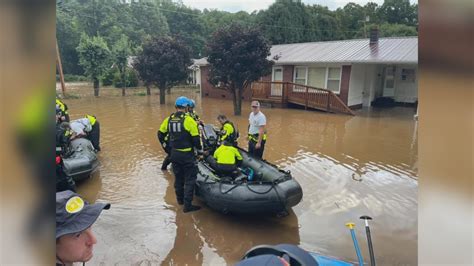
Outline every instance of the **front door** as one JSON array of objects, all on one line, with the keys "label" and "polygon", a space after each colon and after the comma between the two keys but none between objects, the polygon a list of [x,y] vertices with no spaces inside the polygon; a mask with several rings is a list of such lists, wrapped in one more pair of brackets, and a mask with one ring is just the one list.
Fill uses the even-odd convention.
[{"label": "front door", "polygon": [[387,66],[385,69],[384,81],[383,96],[384,97],[394,97],[395,87],[395,67],[393,66]]},{"label": "front door", "polygon": [[[272,74],[272,81],[275,82],[282,82],[283,80],[283,68],[281,67],[273,67]],[[282,96],[282,84],[280,83],[278,84],[272,84],[271,91],[271,96]]]}]

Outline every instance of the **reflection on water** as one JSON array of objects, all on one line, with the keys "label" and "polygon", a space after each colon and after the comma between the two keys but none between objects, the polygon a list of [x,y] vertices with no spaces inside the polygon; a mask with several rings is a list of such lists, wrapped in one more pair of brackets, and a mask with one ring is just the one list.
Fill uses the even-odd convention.
[{"label": "reflection on water", "polygon": [[[239,217],[222,215],[206,208],[191,214],[183,214],[174,196],[173,177],[169,172],[162,172],[160,168],[164,153],[158,143],[156,133],[162,120],[174,111],[172,101],[160,107],[158,95],[117,97],[114,90],[103,89],[100,98],[85,96],[79,99],[67,100],[73,119],[88,113],[95,114],[101,123],[102,133],[100,160],[100,173],[80,186],[79,190],[88,200],[110,201],[113,207],[102,215],[94,229],[99,239],[91,265],[108,265],[117,263],[121,265],[211,265],[234,264],[252,246],[260,244],[294,243],[308,249],[356,262],[350,234],[344,224],[348,221],[355,221],[357,234],[363,254],[368,258],[363,223],[358,217],[365,214],[374,217],[371,227],[376,259],[380,265],[394,264],[417,265],[417,144],[416,123],[413,118],[413,108],[397,108],[381,110],[360,110],[356,117],[292,109],[262,109],[267,117],[269,134],[264,157],[291,172],[303,188],[304,199],[286,218],[266,217]],[[185,95],[197,100],[197,111],[206,122],[215,123],[216,115],[226,113],[244,134],[246,130],[248,111],[244,102],[243,117],[232,116],[232,102],[218,99],[199,99],[199,94],[192,91],[184,91]],[[76,88],[73,93],[81,96],[82,88]],[[175,91],[170,97],[179,96]],[[242,138],[240,144],[246,146]]]}]

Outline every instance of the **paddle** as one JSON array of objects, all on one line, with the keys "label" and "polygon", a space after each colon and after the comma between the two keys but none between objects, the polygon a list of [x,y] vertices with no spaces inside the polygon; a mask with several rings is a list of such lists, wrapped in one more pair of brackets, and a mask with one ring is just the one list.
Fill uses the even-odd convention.
[{"label": "paddle", "polygon": [[364,215],[359,218],[365,220],[365,225],[367,238],[369,251],[370,256],[371,266],[375,266],[376,265],[373,248],[370,231],[368,220],[372,220],[372,218],[368,216]]}]

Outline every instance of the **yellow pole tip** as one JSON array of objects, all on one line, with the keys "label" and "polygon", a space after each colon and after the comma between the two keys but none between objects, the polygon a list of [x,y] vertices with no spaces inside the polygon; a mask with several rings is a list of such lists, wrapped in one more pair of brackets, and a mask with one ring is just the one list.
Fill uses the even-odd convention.
[{"label": "yellow pole tip", "polygon": [[344,225],[346,226],[350,229],[353,229],[355,226],[355,224],[351,222],[349,222]]}]

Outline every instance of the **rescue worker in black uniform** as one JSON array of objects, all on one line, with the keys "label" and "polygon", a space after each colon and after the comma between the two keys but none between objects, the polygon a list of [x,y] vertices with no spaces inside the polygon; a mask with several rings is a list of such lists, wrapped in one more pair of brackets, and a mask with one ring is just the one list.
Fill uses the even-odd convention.
[{"label": "rescue worker in black uniform", "polygon": [[190,116],[200,125],[201,125],[202,127],[203,123],[200,118],[198,114],[194,111],[195,105],[195,101],[192,99],[188,99],[189,102],[188,103],[187,111]]},{"label": "rescue worker in black uniform", "polygon": [[[171,149],[169,141],[168,122],[170,117],[167,117],[163,123],[161,124],[160,128],[157,133],[157,136],[160,143],[162,147],[167,155],[163,161],[161,168],[161,170],[167,170],[168,165],[171,164],[170,155]],[[186,109],[188,113],[189,108],[188,107],[191,102],[188,98],[184,98],[188,100],[188,106]],[[196,122],[198,121],[195,118]]]},{"label": "rescue worker in black uniform", "polygon": [[70,122],[70,120],[68,112],[68,106],[58,98],[56,96],[56,108],[60,109],[61,111],[61,122]]},{"label": "rescue worker in black uniform", "polygon": [[221,128],[219,133],[220,137],[219,138],[219,142],[222,143],[226,141],[230,143],[234,146],[237,147],[237,142],[239,135],[239,133],[232,122],[229,121],[225,115],[221,114],[222,115],[218,115],[217,119],[220,124],[221,124]]},{"label": "rescue worker in black uniform", "polygon": [[237,167],[241,166],[243,160],[242,156],[237,148],[232,145],[234,144],[227,141],[224,141],[214,152],[213,156],[208,156],[206,159],[209,163],[213,169],[215,169],[217,174],[232,177],[233,179],[235,173],[238,169]]},{"label": "rescue worker in black uniform", "polygon": [[96,117],[92,115],[88,115],[88,114],[84,117],[88,119],[92,127],[92,129],[91,131],[87,133],[87,139],[89,139],[97,152],[100,151],[101,151],[100,142],[100,124]]},{"label": "rescue worker in black uniform", "polygon": [[198,168],[197,167],[195,155],[195,149],[202,155],[202,148],[199,135],[198,126],[196,122],[186,111],[189,101],[186,97],[177,97],[175,104],[176,112],[164,120],[160,127],[160,132],[165,133],[162,129],[166,129],[169,135],[169,145],[171,146],[170,159],[172,163],[172,167],[175,177],[175,181],[174,186],[178,204],[184,205],[183,211],[185,213],[199,210],[202,207],[193,205],[192,204]]},{"label": "rescue worker in black uniform", "polygon": [[62,123],[58,125],[57,123],[56,128],[56,155],[68,156],[70,149],[69,147],[72,135],[72,131],[69,123],[67,122],[62,122]]}]

